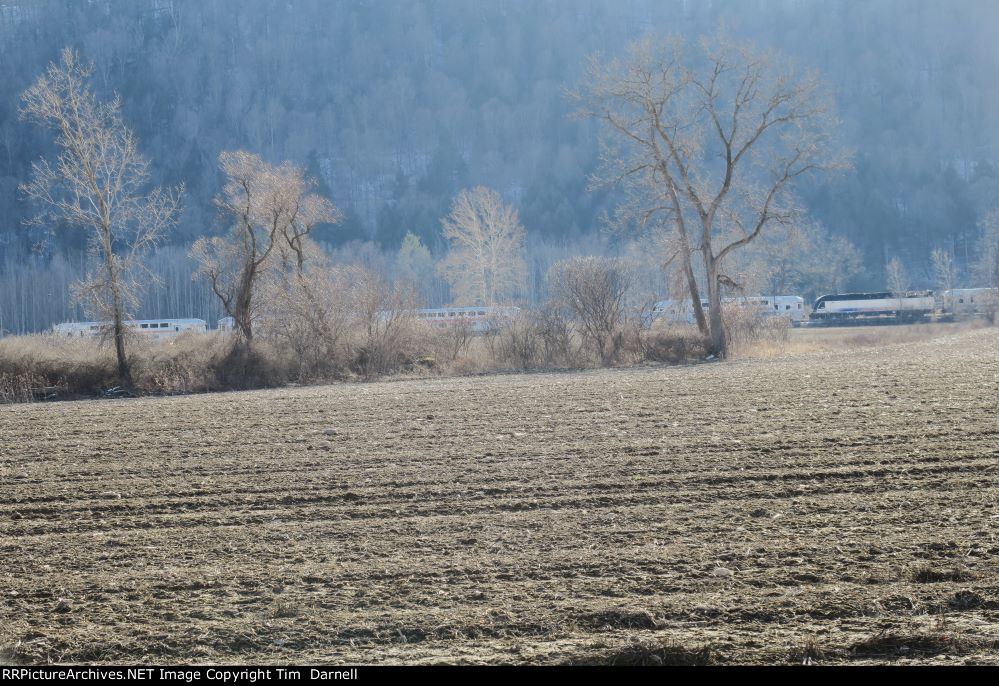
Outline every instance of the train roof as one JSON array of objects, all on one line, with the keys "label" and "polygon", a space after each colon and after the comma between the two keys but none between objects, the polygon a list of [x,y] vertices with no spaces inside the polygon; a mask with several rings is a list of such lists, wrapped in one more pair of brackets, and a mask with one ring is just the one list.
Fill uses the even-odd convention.
[{"label": "train roof", "polygon": [[438,314],[449,314],[482,313],[488,316],[494,315],[503,316],[511,316],[520,312],[520,308],[515,306],[463,306],[459,307],[423,308],[407,311],[418,316],[437,313]]},{"label": "train roof", "polygon": [[[743,301],[747,302],[754,301],[781,300],[791,300],[805,302],[801,296],[791,295],[750,295],[748,296],[729,296],[722,298],[722,302],[729,303]],[[676,304],[689,304],[693,301],[689,298],[682,301],[669,299],[658,301],[653,306],[668,306]],[[709,300],[706,298],[701,298],[701,304],[708,304]]]},{"label": "train roof", "polygon": [[[127,320],[123,324],[130,325],[155,323],[192,324],[207,324],[204,319],[190,318],[181,319],[167,318],[161,318],[159,319]],[[105,326],[110,326],[112,322],[92,321],[85,321],[81,322],[64,322],[53,325],[54,328],[59,327],[82,327]]]},{"label": "train roof", "polygon": [[873,300],[903,298],[932,297],[933,291],[908,291],[903,293],[885,292],[853,293],[824,295],[817,298],[816,303],[821,302],[853,300]]},{"label": "train roof", "polygon": [[991,287],[978,287],[976,288],[971,288],[951,289],[944,291],[944,295],[953,294],[967,294],[972,293],[993,292],[991,293],[999,292],[999,288]]}]

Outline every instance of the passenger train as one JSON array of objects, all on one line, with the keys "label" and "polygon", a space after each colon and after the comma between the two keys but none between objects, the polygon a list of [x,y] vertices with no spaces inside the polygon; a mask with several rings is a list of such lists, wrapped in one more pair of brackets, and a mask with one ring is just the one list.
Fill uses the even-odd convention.
[{"label": "passenger train", "polygon": [[852,293],[820,296],[814,303],[810,319],[817,324],[852,323],[909,323],[933,320],[939,321],[987,316],[994,316],[999,308],[999,289],[993,288],[948,289],[937,296],[931,291]]},{"label": "passenger train", "polygon": [[460,307],[426,308],[411,311],[415,317],[426,322],[436,328],[456,326],[469,326],[474,333],[485,333],[495,328],[500,322],[514,320],[521,310],[517,307],[484,306],[482,307]]},{"label": "passenger train", "polygon": [[812,307],[811,320],[829,322],[882,318],[891,318],[901,321],[916,321],[929,316],[935,311],[936,303],[932,291],[911,291],[903,293],[881,292],[826,295],[819,297]]},{"label": "passenger train", "polygon": [[[207,323],[201,319],[159,319],[155,320],[126,320],[125,325],[129,331],[142,337],[156,340],[171,339],[176,337],[185,332],[207,332]],[[111,322],[67,322],[54,325],[52,331],[54,335],[62,337],[79,338],[98,337],[111,327]]]},{"label": "passenger train", "polygon": [[[787,295],[773,295],[771,296],[751,296],[727,297],[722,299],[723,308],[737,308],[756,313],[765,317],[784,317],[793,324],[798,324],[804,320],[806,313],[803,297]],[[655,303],[652,309],[650,320],[661,320],[693,324],[695,320],[692,301],[688,299],[683,301],[675,300],[665,300]],[[709,300],[702,299],[701,304],[706,313],[709,307]]]},{"label": "passenger train", "polygon": [[[460,326],[469,326],[473,333],[484,333],[494,329],[498,323],[514,319],[521,310],[517,307],[482,306],[480,307],[455,307],[427,308],[405,311],[405,314],[426,322],[434,328],[442,328]],[[234,320],[230,315],[218,320],[217,325],[219,329],[225,332],[232,332],[235,327]],[[379,317],[386,321],[393,315],[393,311],[383,311],[378,313]]]},{"label": "passenger train", "polygon": [[944,291],[941,300],[941,304],[943,311],[957,317],[970,317],[986,315],[995,315],[999,309],[999,288],[970,288],[966,289],[953,289]]}]

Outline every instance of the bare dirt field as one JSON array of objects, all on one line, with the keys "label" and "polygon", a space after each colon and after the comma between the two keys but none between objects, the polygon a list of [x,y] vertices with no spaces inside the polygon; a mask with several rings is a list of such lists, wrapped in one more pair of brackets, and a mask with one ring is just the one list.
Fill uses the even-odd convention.
[{"label": "bare dirt field", "polygon": [[389,663],[691,663],[999,663],[999,329],[979,329],[919,341],[694,366],[396,382],[183,397],[0,406],[0,662]]}]

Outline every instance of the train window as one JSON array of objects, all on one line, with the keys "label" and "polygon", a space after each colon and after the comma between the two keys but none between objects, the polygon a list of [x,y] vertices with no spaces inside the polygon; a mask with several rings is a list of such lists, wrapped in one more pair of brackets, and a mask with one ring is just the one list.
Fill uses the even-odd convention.
[{"label": "train window", "polygon": [[786,305],[785,309],[788,310],[792,309],[790,305]]},{"label": "train window", "polygon": [[147,329],[149,325],[147,324],[141,324],[141,328],[143,329]]}]

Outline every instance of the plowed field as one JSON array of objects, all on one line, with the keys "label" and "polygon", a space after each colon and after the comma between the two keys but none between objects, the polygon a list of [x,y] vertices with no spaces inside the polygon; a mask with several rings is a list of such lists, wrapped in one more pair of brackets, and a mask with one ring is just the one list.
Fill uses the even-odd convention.
[{"label": "plowed field", "polygon": [[702,663],[999,662],[999,329],[984,329],[925,341],[869,349],[680,367],[393,382],[184,397],[0,406],[0,662],[389,663],[697,662]]}]

